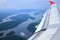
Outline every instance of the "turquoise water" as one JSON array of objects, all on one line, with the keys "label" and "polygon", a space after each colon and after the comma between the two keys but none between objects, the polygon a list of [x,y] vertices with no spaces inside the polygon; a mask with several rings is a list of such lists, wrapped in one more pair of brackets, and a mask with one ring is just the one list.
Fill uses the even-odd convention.
[{"label": "turquoise water", "polygon": [[[42,18],[42,16],[44,14],[45,11],[44,10],[41,11],[41,10],[34,10],[34,9],[25,9],[25,10],[14,10],[14,11],[11,11],[11,10],[0,11],[0,40],[27,40],[29,37],[34,34],[34,32],[36,29],[35,26],[39,24]],[[7,21],[7,20],[11,20],[11,21]],[[15,15],[15,14],[18,14],[18,15]],[[11,15],[14,15],[14,16],[11,16]],[[6,34],[6,36],[3,35]],[[3,20],[4,18],[5,20]],[[3,30],[4,32],[2,32]],[[4,36],[3,38],[2,36]],[[21,32],[23,32],[21,33]],[[23,14],[24,13],[24,14]],[[9,16],[10,16],[10,17]],[[5,22],[4,22],[5,21]],[[18,25],[19,25],[19,26]]]}]

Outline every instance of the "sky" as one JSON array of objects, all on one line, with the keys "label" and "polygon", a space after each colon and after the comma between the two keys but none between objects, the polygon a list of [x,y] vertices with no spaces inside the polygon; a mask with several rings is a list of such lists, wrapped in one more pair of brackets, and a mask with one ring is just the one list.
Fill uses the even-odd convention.
[{"label": "sky", "polygon": [[55,0],[56,3],[60,11],[60,0]]},{"label": "sky", "polygon": [[[48,9],[50,6],[49,2],[47,1],[49,0],[0,0],[0,9]],[[59,0],[54,0],[55,2],[59,4],[60,2]]]}]

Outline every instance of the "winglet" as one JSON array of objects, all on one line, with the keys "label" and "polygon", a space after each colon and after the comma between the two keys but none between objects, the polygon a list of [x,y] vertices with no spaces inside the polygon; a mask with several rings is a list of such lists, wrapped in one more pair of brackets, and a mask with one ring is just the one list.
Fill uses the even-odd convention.
[{"label": "winglet", "polygon": [[56,3],[51,0],[49,0],[49,1],[51,5],[55,4]]}]

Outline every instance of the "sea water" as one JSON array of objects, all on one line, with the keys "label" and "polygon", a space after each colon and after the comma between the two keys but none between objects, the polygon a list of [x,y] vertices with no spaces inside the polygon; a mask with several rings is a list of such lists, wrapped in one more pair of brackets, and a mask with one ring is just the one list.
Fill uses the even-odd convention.
[{"label": "sea water", "polygon": [[26,40],[33,35],[36,29],[36,27],[35,26],[39,24],[45,12],[45,10],[41,10],[33,9],[25,9],[23,10],[12,10],[14,11],[10,10],[4,10],[0,11],[0,40]]}]

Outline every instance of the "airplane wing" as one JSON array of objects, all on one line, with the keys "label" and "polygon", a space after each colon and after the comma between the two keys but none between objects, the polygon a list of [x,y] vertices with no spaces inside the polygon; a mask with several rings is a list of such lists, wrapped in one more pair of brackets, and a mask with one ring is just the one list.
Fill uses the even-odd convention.
[{"label": "airplane wing", "polygon": [[59,33],[60,35],[60,21],[59,14],[60,16],[59,11],[57,5],[55,4],[56,3],[51,0],[49,0],[50,4],[51,4],[51,8],[47,10],[47,11],[44,16],[42,20],[38,26],[35,32],[28,40],[60,40],[60,38],[58,37],[60,37]]}]

